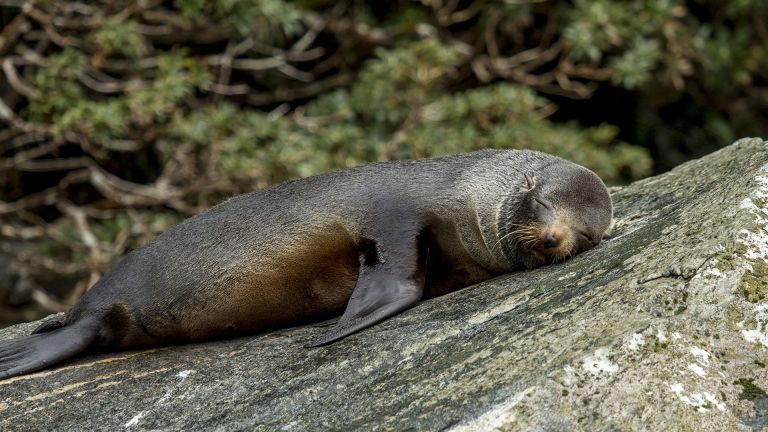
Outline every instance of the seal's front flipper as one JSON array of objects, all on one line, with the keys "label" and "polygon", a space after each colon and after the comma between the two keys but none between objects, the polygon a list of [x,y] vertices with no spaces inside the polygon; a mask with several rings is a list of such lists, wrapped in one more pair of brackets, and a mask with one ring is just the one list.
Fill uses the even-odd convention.
[{"label": "seal's front flipper", "polygon": [[72,357],[88,348],[94,341],[98,335],[99,326],[95,319],[86,319],[61,328],[8,341],[0,342],[0,380],[10,377],[37,371]]},{"label": "seal's front flipper", "polygon": [[357,282],[344,313],[336,325],[325,334],[309,343],[306,347],[313,347],[331,343],[392,316],[416,304],[422,298],[424,278],[418,276],[418,250],[416,238],[419,230],[419,224],[410,218],[401,216],[409,212],[399,213],[394,209],[390,209],[391,213],[379,216],[385,223],[378,225],[373,225],[374,231],[370,233],[370,240],[360,252],[360,264]]},{"label": "seal's front flipper", "polygon": [[374,270],[371,274],[363,276],[364,270],[361,274],[345,312],[336,325],[325,334],[309,343],[307,347],[321,346],[341,339],[357,331],[368,327],[400,312],[414,305],[420,300],[423,290],[415,282]]}]

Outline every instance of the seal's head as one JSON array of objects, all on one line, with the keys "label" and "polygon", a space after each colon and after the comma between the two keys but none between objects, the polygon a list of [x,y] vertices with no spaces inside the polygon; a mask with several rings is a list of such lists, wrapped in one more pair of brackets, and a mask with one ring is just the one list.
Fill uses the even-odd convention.
[{"label": "seal's head", "polygon": [[559,160],[536,169],[535,174],[526,172],[518,193],[510,194],[516,199],[503,205],[499,226],[506,251],[514,250],[516,256],[528,268],[559,261],[594,247],[607,235],[612,223],[612,204],[610,196],[604,184],[597,175],[582,166],[563,160]]}]

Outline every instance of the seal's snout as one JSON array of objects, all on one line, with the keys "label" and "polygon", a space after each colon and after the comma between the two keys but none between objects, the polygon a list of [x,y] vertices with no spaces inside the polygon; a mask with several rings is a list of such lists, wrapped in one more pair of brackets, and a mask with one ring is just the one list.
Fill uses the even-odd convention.
[{"label": "seal's snout", "polygon": [[538,244],[541,249],[545,249],[548,252],[553,252],[550,250],[560,248],[565,240],[565,230],[557,224],[551,225],[540,230],[538,234]]},{"label": "seal's snout", "polygon": [[545,233],[541,240],[541,243],[543,247],[548,249],[557,247],[559,243],[558,239],[551,233]]},{"label": "seal's snout", "polygon": [[552,262],[561,260],[570,255],[573,244],[572,239],[572,235],[569,228],[559,223],[555,223],[542,228],[538,232],[532,250],[534,254],[540,255],[545,262]]}]

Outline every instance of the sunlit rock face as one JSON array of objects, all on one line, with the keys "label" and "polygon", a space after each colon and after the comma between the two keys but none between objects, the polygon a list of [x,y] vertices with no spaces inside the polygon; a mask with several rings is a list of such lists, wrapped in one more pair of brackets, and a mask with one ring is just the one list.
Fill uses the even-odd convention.
[{"label": "sunlit rock face", "polygon": [[[565,263],[508,275],[423,303],[393,318],[330,346],[310,350],[302,346],[325,329],[311,326],[219,342],[85,357],[41,373],[0,381],[0,430],[314,430],[517,430],[760,430],[768,425],[768,177],[768,142],[747,138],[712,155],[687,163],[668,173],[613,191],[616,221],[613,238]],[[28,333],[36,323],[0,330],[0,340]]]}]

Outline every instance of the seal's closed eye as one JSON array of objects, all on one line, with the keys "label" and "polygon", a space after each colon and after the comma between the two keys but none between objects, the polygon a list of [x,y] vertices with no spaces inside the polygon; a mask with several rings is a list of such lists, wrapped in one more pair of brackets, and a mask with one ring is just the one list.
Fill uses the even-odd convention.
[{"label": "seal's closed eye", "polygon": [[589,242],[593,244],[594,245],[598,244],[592,237],[587,234],[583,232],[579,232],[580,235]]}]

